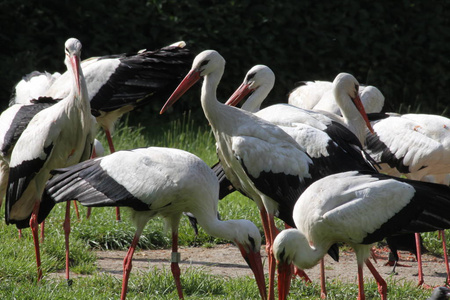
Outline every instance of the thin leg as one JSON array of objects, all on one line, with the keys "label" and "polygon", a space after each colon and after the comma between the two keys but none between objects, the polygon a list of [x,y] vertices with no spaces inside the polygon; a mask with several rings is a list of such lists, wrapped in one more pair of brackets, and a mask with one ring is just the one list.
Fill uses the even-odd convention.
[{"label": "thin leg", "polygon": [[326,299],[327,297],[326,285],[325,280],[324,263],[324,261],[323,257],[320,261],[320,275],[321,293],[321,297],[322,299]]},{"label": "thin leg", "polygon": [[80,220],[80,216],[78,206],[76,201],[74,199],[73,202],[75,208],[77,219],[78,220]]},{"label": "thin leg", "polygon": [[448,259],[446,243],[445,232],[443,229],[442,231],[440,231],[441,236],[442,240],[444,256],[445,263],[447,274],[447,281],[446,279],[447,284],[450,284],[450,272]]},{"label": "thin leg", "polygon": [[418,270],[418,277],[419,279],[418,286],[420,286],[424,283],[422,267],[421,252],[420,237],[420,233],[415,233],[416,245],[417,256]]},{"label": "thin leg", "polygon": [[116,219],[117,221],[121,221],[120,208],[118,207],[114,208],[116,209]]},{"label": "thin leg", "polygon": [[136,247],[139,240],[140,235],[136,234],[135,235],[128,251],[124,259],[123,268],[123,280],[121,296],[121,300],[125,300],[127,291],[128,282],[130,274],[132,267],[132,258]]},{"label": "thin leg", "polygon": [[[115,151],[115,150],[112,139],[110,131],[107,129],[105,129],[105,132],[108,143],[110,150],[111,153],[114,153]],[[119,221],[121,220],[120,212],[120,208],[118,207],[116,207],[116,220]]]},{"label": "thin leg", "polygon": [[86,218],[89,219],[91,214],[91,209],[93,208],[89,207],[88,206],[87,211]]},{"label": "thin leg", "polygon": [[359,264],[358,265],[358,300],[365,300],[364,286],[363,271],[363,266]]},{"label": "thin leg", "polygon": [[269,225],[269,228],[270,240],[266,241],[266,246],[269,264],[269,288],[268,299],[270,300],[275,298],[274,288],[275,284],[275,277],[276,261],[273,252],[272,246],[275,238],[278,233],[278,229],[276,228],[274,220],[274,216],[267,213],[266,215],[267,217],[267,221]]},{"label": "thin leg", "polygon": [[297,268],[299,267],[294,266],[294,274],[298,276],[306,283],[310,283],[312,282],[308,275],[306,274],[304,270]]},{"label": "thin leg", "polygon": [[[274,299],[274,278],[270,277],[271,272],[271,268],[273,268],[273,255],[271,255],[271,243],[272,239],[271,235],[270,226],[268,220],[268,215],[264,207],[260,210],[260,215],[264,232],[266,240],[266,252],[268,257],[269,271],[269,298],[267,299]],[[272,291],[270,288],[272,285]]]},{"label": "thin leg", "polygon": [[44,242],[44,238],[45,224],[45,219],[41,224],[41,240],[42,244]]},{"label": "thin leg", "polygon": [[179,267],[180,255],[177,251],[178,249],[178,235],[177,231],[174,230],[172,233],[172,252],[171,265],[171,269],[177,289],[178,295],[180,299],[184,299],[184,298],[182,290],[180,276],[181,272]]},{"label": "thin leg", "polygon": [[38,234],[38,226],[37,217],[39,210],[40,203],[38,199],[35,204],[30,220],[30,227],[32,232],[34,244],[35,246],[35,251],[37,267],[38,277],[38,281],[40,281],[42,277],[42,270],[41,265],[40,252]]},{"label": "thin leg", "polygon": [[66,202],[66,210],[65,219],[63,224],[63,228],[65,233],[65,237],[66,265],[66,279],[69,284],[70,284],[69,265],[69,258],[70,260],[69,253],[69,237],[71,229],[70,226],[70,201]]},{"label": "thin leg", "polygon": [[379,294],[380,292],[381,298],[383,300],[387,300],[387,285],[385,281],[378,272],[370,261],[367,259],[365,263],[371,272],[377,282],[378,288]]}]

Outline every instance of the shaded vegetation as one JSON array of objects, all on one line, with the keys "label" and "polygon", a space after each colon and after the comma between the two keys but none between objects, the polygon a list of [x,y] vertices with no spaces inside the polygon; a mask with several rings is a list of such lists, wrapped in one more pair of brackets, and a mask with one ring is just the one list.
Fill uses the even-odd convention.
[{"label": "shaded vegetation", "polygon": [[[341,71],[352,73],[360,82],[377,86],[386,95],[386,111],[432,113],[448,115],[450,87],[449,39],[450,35],[450,2],[409,0],[397,1],[311,1],[278,1],[274,0],[250,1],[149,0],[145,1],[58,1],[54,0],[29,2],[8,0],[0,2],[2,32],[0,39],[2,46],[0,52],[1,106],[5,107],[14,84],[24,75],[34,70],[64,71],[62,46],[67,37],[76,36],[83,44],[83,57],[138,51],[143,48],[153,49],[184,39],[195,53],[208,49],[217,49],[228,62],[218,96],[225,100],[238,85],[249,68],[258,63],[265,64],[273,69],[277,77],[275,88],[270,97],[274,103],[285,101],[287,93],[301,80],[331,80]],[[185,102],[194,109],[193,116],[200,116],[198,98],[199,88],[185,95],[197,100]],[[165,98],[146,110],[143,115],[160,110]]]}]

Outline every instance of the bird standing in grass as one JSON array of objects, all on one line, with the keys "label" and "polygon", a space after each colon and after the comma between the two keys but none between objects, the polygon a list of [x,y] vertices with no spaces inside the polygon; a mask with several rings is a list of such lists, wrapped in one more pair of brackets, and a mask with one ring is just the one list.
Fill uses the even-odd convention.
[{"label": "bird standing in grass", "polygon": [[[46,183],[50,176],[50,170],[71,165],[90,158],[95,135],[95,120],[92,115],[84,76],[80,66],[81,44],[76,38],[69,38],[65,44],[65,63],[71,75],[71,91],[66,97],[50,107],[39,112],[32,119],[17,141],[11,154],[10,171],[7,188],[5,207],[5,218],[7,224],[14,224],[19,228],[31,227],[34,241],[38,271],[38,281],[42,276],[38,235],[38,225],[43,219],[39,217],[41,198]],[[65,226],[66,238],[66,256],[68,265],[68,236],[70,229],[68,214],[71,206],[67,205]]]},{"label": "bird standing in grass", "polygon": [[172,261],[171,268],[176,284],[179,297],[183,299],[178,263],[180,259],[178,251],[178,226],[183,212],[191,212],[208,234],[233,241],[254,273],[261,297],[266,300],[266,290],[260,252],[261,239],[260,232],[254,224],[247,220],[232,220],[220,221],[217,217],[219,183],[215,174],[201,159],[186,151],[168,148],[151,147],[126,151],[119,151],[104,157],[89,160],[68,168],[56,170],[53,178],[48,182],[43,200],[47,214],[54,204],[74,199],[89,207],[117,206],[132,208],[132,219],[136,226],[136,233],[124,261],[122,294],[121,299],[125,299],[132,262],[132,258],[141,233],[149,220],[159,215],[172,230]]}]

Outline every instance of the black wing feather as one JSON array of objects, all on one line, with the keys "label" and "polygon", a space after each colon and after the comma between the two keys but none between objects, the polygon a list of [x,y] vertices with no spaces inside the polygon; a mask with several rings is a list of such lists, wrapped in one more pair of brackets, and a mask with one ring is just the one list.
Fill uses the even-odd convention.
[{"label": "black wing feather", "polygon": [[[444,185],[411,180],[399,178],[394,179],[412,185],[416,191],[409,204],[385,223],[377,230],[365,237],[362,243],[367,244],[373,243],[381,240],[386,237],[401,234],[405,234],[419,232],[427,232],[446,229],[450,228],[450,217],[448,213],[450,206],[450,187]],[[379,177],[381,180],[393,178],[389,176],[381,174],[375,174],[371,176]]]},{"label": "black wing feather", "polygon": [[41,97],[31,101],[32,105],[23,105],[17,112],[12,121],[10,126],[7,131],[4,138],[1,151],[3,156],[7,156],[12,150],[15,144],[31,120],[38,112],[51,106],[59,101],[49,97]]},{"label": "black wing feather", "polygon": [[[31,181],[37,173],[43,166],[46,160],[44,160],[38,158],[28,161],[24,161],[20,164],[14,167],[10,168],[9,178],[8,179],[8,186],[6,195],[5,208],[5,218],[6,224],[16,224],[18,228],[23,228],[28,226],[29,219],[31,214],[24,220],[16,220],[10,219],[10,212],[15,203],[18,202],[21,197],[25,191]],[[53,143],[44,149],[47,158],[53,148]]]},{"label": "black wing feather", "polygon": [[[106,112],[112,111],[127,105],[137,107],[147,104],[150,100],[159,99],[166,99],[179,83],[190,68],[193,60],[193,55],[188,49],[172,46],[153,51],[145,51],[141,53],[129,55],[123,55],[118,58],[122,61],[114,74],[112,74],[107,84],[100,88],[97,94],[92,96],[91,103],[92,115],[99,116],[101,111]],[[106,56],[103,58],[110,58],[110,56]]]},{"label": "black wing feather", "polygon": [[49,197],[56,203],[73,200],[79,201],[82,205],[93,207],[116,206],[124,206],[132,208],[139,211],[149,210],[148,206],[130,193],[127,189],[112,178],[108,174],[100,165],[102,159],[92,159],[67,168],[52,170],[53,177],[48,182],[45,189],[44,197]]}]

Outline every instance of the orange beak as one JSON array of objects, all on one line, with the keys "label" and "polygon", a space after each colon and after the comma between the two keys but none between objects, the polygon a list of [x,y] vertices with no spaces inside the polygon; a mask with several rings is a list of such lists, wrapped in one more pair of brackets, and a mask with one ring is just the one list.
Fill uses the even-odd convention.
[{"label": "orange beak", "polygon": [[185,77],[172,94],[166,102],[160,112],[160,114],[162,114],[170,107],[191,87],[200,79],[200,72],[196,70],[191,70]]},{"label": "orange beak", "polygon": [[352,98],[352,100],[354,104],[358,110],[365,121],[367,126],[371,133],[374,133],[374,131],[371,125],[367,115],[365,111],[364,107],[358,94],[357,94],[355,98]]},{"label": "orange beak", "polygon": [[291,264],[289,264],[285,262],[278,262],[278,294],[279,300],[284,300],[288,297],[291,282],[292,272]]},{"label": "orange beak", "polygon": [[249,85],[247,84],[242,83],[239,87],[230,97],[225,103],[226,105],[235,106],[243,99],[244,99],[246,95],[247,95],[254,90],[249,88]]},{"label": "orange beak", "polygon": [[79,73],[80,67],[80,62],[78,56],[74,55],[70,57],[70,63],[71,63],[74,74],[76,81],[78,92],[80,94],[81,94],[80,79]]},{"label": "orange beak", "polygon": [[267,299],[267,294],[265,282],[264,272],[260,252],[253,252],[252,250],[248,251],[240,244],[236,243],[243,257],[253,272],[255,277],[256,282],[262,299],[264,300]]}]

